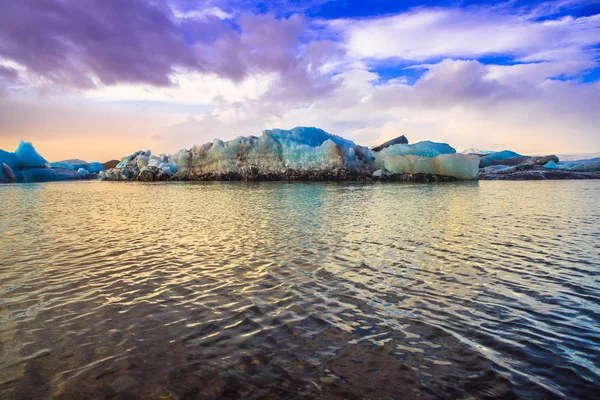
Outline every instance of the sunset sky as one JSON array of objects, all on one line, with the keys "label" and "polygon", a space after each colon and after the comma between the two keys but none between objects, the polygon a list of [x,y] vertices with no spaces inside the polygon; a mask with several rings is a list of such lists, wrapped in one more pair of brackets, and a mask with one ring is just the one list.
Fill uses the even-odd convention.
[{"label": "sunset sky", "polygon": [[156,152],[168,152],[220,138],[226,140],[241,135],[259,135],[263,129],[314,125],[364,145],[374,145],[404,133],[411,142],[426,140],[446,142],[458,148],[509,149],[528,154],[600,152],[600,1],[499,2],[487,1],[288,1],[96,0],[0,0],[0,148],[13,151],[21,138],[32,142],[49,161],[78,157],[91,161],[107,161],[147,147]]}]

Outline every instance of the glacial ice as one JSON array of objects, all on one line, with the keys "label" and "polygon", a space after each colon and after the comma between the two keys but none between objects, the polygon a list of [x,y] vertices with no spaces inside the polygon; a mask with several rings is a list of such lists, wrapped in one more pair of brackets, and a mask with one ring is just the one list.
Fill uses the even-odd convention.
[{"label": "glacial ice", "polygon": [[204,176],[207,180],[222,177],[227,179],[245,177],[253,179],[261,176],[278,179],[288,176],[328,176],[348,177],[353,176],[371,176],[374,170],[381,169],[381,176],[393,173],[421,173],[453,176],[459,179],[476,179],[478,172],[479,157],[475,155],[456,154],[456,150],[447,144],[427,141],[411,144],[396,144],[375,152],[366,147],[360,146],[351,141],[313,127],[298,127],[290,130],[277,129],[265,130],[261,136],[238,137],[230,141],[216,139],[212,142],[179,151],[173,154],[156,156],[147,151],[138,151],[123,158],[116,168],[99,175],[101,179],[112,180],[134,179],[144,172],[144,179],[158,179],[160,175],[175,176],[181,179],[194,179]]},{"label": "glacial ice", "polygon": [[493,152],[487,156],[481,157],[479,167],[482,168],[495,165],[516,165],[523,156],[515,152],[508,150],[504,150],[497,152]]},{"label": "glacial ice", "polygon": [[84,177],[90,174],[90,173],[87,169],[81,168],[80,167],[77,171],[77,174],[78,172],[79,176]]},{"label": "glacial ice", "polygon": [[558,164],[558,168],[564,170],[584,172],[595,172],[600,171],[600,157],[592,158],[592,159],[572,161],[566,162],[561,162]]},{"label": "glacial ice", "polygon": [[475,155],[455,154],[441,154],[435,157],[427,157],[412,155],[389,155],[384,158],[383,163],[384,169],[394,173],[410,174],[421,173],[449,176],[459,179],[469,180],[477,178],[479,171],[479,156]]},{"label": "glacial ice", "polygon": [[67,162],[61,161],[59,162],[51,162],[50,165],[53,168],[59,168],[57,167],[65,168],[70,170],[75,171],[75,167],[71,164]]},{"label": "glacial ice", "polygon": [[219,140],[199,146],[195,146],[188,150],[183,149],[169,157],[170,161],[180,166],[178,174],[182,175],[192,173],[196,174],[211,173],[223,174],[241,171],[252,166],[256,167],[260,173],[267,174],[282,173],[289,169],[301,171],[320,170],[324,171],[339,168],[347,168],[354,172],[370,170],[372,159],[371,151],[367,147],[358,146],[353,142],[328,133],[318,128],[300,127],[290,130],[277,129],[267,130],[260,136],[239,137],[231,141],[225,142]]},{"label": "glacial ice", "polygon": [[17,181],[26,183],[39,182],[61,181],[70,180],[75,180],[80,179],[80,175],[77,172],[61,167],[55,168],[25,168],[19,171],[14,171],[17,176]]},{"label": "glacial ice", "polygon": [[51,162],[50,165],[52,167],[60,167],[69,169],[73,171],[77,171],[82,168],[86,170],[90,173],[97,173],[104,170],[104,168],[102,164],[98,162],[93,162],[89,163],[86,161],[78,159],[71,159],[55,162]]},{"label": "glacial ice", "polygon": [[440,143],[428,141],[422,141],[412,144],[396,144],[383,149],[378,153],[378,157],[393,156],[404,156],[409,155],[433,158],[443,154],[455,154],[456,150],[446,143]]},{"label": "glacial ice", "polygon": [[33,145],[29,142],[25,142],[21,140],[14,154],[16,155],[20,167],[46,167],[48,163],[35,149]]},{"label": "glacial ice", "polygon": [[104,171],[104,166],[99,162],[91,162],[90,164],[90,168],[88,168],[89,172],[92,173],[98,173],[102,171]]},{"label": "glacial ice", "polygon": [[15,168],[19,168],[19,162],[17,156],[12,152],[8,152],[0,149],[0,163],[4,163],[6,164],[13,169]]},{"label": "glacial ice", "polygon": [[558,165],[553,161],[552,160],[543,165],[544,168],[549,169],[558,169]]}]

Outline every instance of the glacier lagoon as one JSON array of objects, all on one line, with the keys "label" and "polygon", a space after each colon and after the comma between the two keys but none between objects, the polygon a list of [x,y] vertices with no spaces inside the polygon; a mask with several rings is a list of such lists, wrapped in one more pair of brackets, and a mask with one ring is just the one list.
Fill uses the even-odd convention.
[{"label": "glacier lagoon", "polygon": [[94,181],[0,185],[0,231],[4,240],[0,255],[0,398],[13,398],[391,398],[401,393],[404,398],[594,398],[600,381],[600,290],[599,227],[600,181],[495,182],[491,181],[450,182],[442,185],[330,183],[235,182],[102,182]]}]

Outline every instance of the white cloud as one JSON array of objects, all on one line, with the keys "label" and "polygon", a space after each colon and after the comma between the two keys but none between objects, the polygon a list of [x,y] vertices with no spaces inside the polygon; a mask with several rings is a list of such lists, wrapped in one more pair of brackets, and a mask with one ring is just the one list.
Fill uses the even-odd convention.
[{"label": "white cloud", "polygon": [[448,57],[474,57],[488,55],[506,55],[529,60],[556,60],[575,53],[581,56],[586,54],[584,47],[600,43],[600,15],[579,18],[567,17],[557,20],[541,21],[531,20],[522,15],[492,13],[487,9],[427,9],[423,8],[401,14],[358,21],[352,20],[337,20],[325,23],[329,28],[342,34],[345,38],[345,44],[350,54],[359,59],[369,58],[380,59],[393,58],[418,61]]}]

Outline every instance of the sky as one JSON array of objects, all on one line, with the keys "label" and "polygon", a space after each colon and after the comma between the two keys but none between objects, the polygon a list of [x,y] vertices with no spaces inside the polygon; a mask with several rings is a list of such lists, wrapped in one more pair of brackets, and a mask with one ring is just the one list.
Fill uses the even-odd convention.
[{"label": "sky", "polygon": [[314,126],[371,147],[403,134],[412,142],[430,140],[448,143],[460,150],[472,148],[495,150],[509,149],[525,154],[600,153],[600,0],[516,1],[469,1],[297,0],[293,1],[167,0],[0,0],[0,148],[13,151],[21,139],[32,142],[41,154],[51,161],[73,158],[95,161],[117,159],[141,148],[168,153],[218,139],[229,140],[241,135],[260,135],[264,129]]}]

